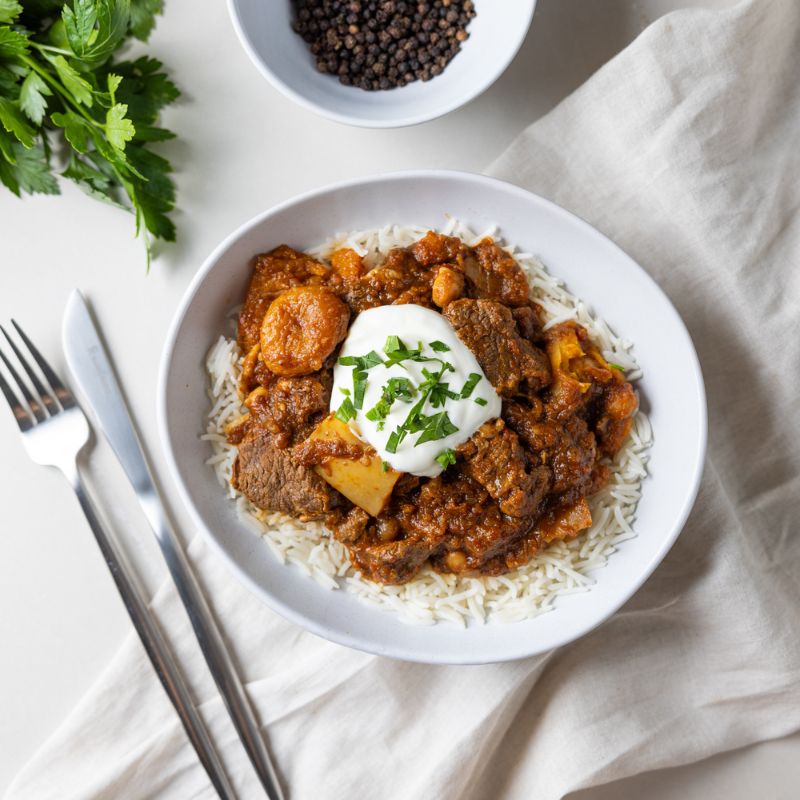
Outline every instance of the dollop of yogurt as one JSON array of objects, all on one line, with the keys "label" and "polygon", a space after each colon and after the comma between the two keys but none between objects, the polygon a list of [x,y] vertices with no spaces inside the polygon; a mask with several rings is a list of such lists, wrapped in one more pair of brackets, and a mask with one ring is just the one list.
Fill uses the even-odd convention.
[{"label": "dollop of yogurt", "polygon": [[[439,313],[418,304],[381,306],[361,312],[355,319],[342,346],[334,372],[331,409],[347,420],[356,434],[374,448],[383,460],[396,470],[420,476],[433,477],[443,472],[448,452],[469,439],[483,423],[500,415],[501,401],[473,354],[460,340],[449,322]],[[407,431],[393,453],[392,434],[403,429],[411,412],[432,384],[430,376],[438,374],[443,368],[443,362],[453,367],[444,369],[436,390],[419,410],[423,421],[446,412],[449,424],[441,425],[427,434],[430,440],[419,442],[425,430]],[[391,349],[397,342],[431,360],[425,361],[407,358],[391,365]],[[412,390],[394,398],[378,420],[373,410],[394,386],[408,389],[409,384]],[[362,384],[363,398],[359,407],[357,383]],[[367,362],[350,363],[368,356]],[[438,395],[440,405],[434,407]]]}]

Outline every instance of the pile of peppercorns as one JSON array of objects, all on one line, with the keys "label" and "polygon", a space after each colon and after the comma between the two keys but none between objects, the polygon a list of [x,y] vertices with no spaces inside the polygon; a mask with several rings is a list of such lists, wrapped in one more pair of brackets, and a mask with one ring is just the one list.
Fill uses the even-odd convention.
[{"label": "pile of peppercorns", "polygon": [[295,11],[294,29],[309,45],[319,71],[336,76],[343,84],[369,90],[385,90],[402,86],[417,80],[427,81],[441,73],[468,37],[466,29],[475,12],[473,0],[293,0]]}]

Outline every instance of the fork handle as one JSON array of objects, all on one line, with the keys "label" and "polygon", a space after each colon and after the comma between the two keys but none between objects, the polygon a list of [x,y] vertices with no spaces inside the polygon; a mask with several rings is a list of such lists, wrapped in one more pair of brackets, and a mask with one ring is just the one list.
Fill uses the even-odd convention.
[{"label": "fork handle", "polygon": [[164,636],[150,612],[140,589],[132,577],[133,573],[124,556],[107,534],[76,466],[68,477],[130,617],[156,673],[173,705],[198,756],[220,798],[224,800],[235,800],[236,795],[205,725],[190,695],[186,681],[181,673]]}]

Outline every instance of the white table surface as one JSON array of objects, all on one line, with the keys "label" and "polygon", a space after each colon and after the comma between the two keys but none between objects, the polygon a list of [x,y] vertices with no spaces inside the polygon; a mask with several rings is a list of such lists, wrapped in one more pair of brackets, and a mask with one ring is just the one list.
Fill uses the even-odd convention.
[{"label": "white table surface", "polygon": [[[728,6],[733,0],[541,0],[526,44],[506,74],[489,91],[461,111],[419,127],[393,131],[354,130],[317,118],[291,104],[260,78],[235,39],[223,1],[166,0],[167,11],[151,40],[152,53],[166,62],[185,95],[163,120],[181,136],[166,148],[177,167],[179,244],[166,248],[146,276],[141,246],[131,238],[133,221],[122,212],[92,201],[70,185],[63,186],[63,196],[17,199],[0,190],[0,323],[14,315],[61,370],[59,339],[60,321],[66,296],[74,286],[81,287],[93,303],[139,425],[152,453],[159,457],[154,415],[157,366],[165,332],[180,295],[204,257],[223,236],[250,216],[297,193],[341,178],[403,168],[440,167],[480,171],[525,127],[577,87],[659,15],[683,6]],[[0,532],[0,791],[99,675],[130,627],[95,544],[62,477],[31,464],[24,456],[11,415],[0,410],[0,506],[4,509]],[[790,800],[800,785],[800,734],[685,767],[652,773],[570,796],[576,800],[708,798]],[[153,565],[159,560],[116,464],[103,444],[98,442],[88,460],[88,471],[100,496],[113,506],[112,520],[137,541],[134,556]]]}]

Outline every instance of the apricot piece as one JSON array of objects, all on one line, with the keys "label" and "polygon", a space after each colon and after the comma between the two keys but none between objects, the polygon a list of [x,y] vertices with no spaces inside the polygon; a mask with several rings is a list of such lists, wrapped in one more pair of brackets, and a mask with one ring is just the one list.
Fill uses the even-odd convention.
[{"label": "apricot piece", "polygon": [[318,285],[290,288],[273,300],[264,318],[260,334],[262,358],[267,367],[275,374],[287,377],[302,375],[318,371],[326,359],[346,336],[349,318],[349,309],[333,292]]}]

